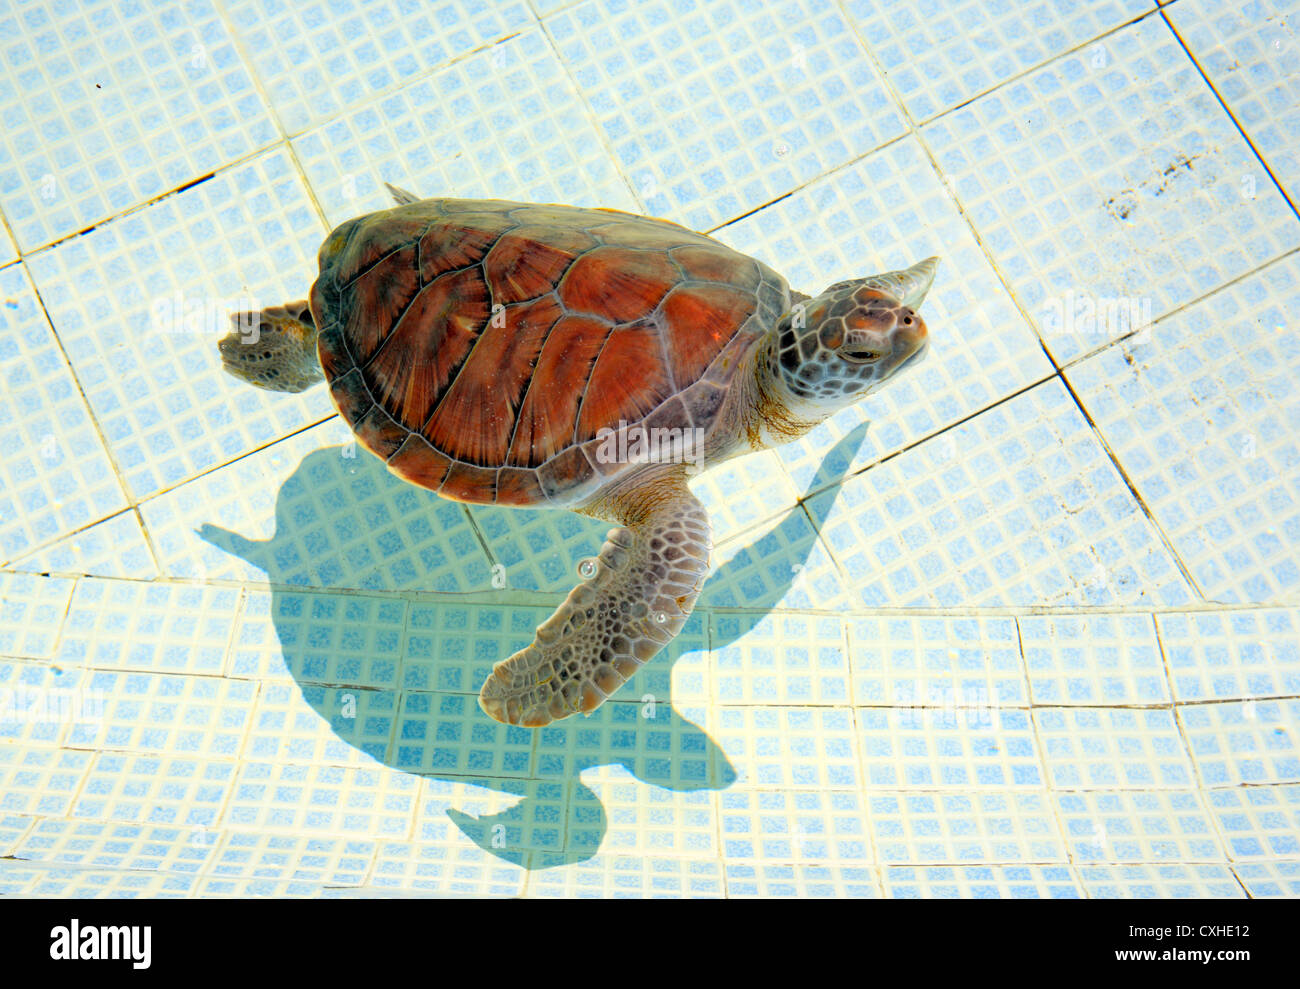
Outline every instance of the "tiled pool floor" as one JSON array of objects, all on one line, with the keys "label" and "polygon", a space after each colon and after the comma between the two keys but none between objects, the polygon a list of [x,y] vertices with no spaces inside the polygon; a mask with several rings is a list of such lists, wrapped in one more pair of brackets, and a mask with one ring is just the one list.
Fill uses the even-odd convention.
[{"label": "tiled pool floor", "polygon": [[[21,4],[0,0],[0,612],[0,892],[38,896],[481,895],[1229,897],[1300,896],[1300,347],[1292,330],[1300,296],[1300,6],[1279,2],[1082,0],[1072,3],[676,0],[271,2]],[[934,346],[917,369],[793,445],[735,462],[695,483],[715,522],[716,570],[689,625],[670,650],[593,716],[530,732],[481,715],[475,692],[493,663],[529,642],[608,528],[573,515],[461,507],[403,483],[351,442],[323,390],[273,396],[223,374],[215,345],[227,310],[303,297],[331,226],[387,204],[384,180],[420,193],[609,206],[676,219],[767,261],[804,292],[939,253],[944,261],[924,308]]]}]

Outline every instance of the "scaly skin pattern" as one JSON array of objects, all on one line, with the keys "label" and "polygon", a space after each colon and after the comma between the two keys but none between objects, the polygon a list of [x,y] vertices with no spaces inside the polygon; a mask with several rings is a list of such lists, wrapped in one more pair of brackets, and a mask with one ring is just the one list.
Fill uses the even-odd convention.
[{"label": "scaly skin pattern", "polygon": [[494,720],[534,728],[577,713],[591,713],[679,633],[689,616],[708,573],[712,533],[704,508],[687,488],[681,469],[640,477],[640,484],[589,507],[584,513],[626,523],[610,531],[589,577],[576,587],[550,619],[539,627],[533,644],[497,665],[480,690],[480,705]]},{"label": "scaly skin pattern", "polygon": [[230,314],[231,332],[219,341],[218,347],[226,367],[248,382],[264,389],[294,393],[301,392],[325,379],[316,355],[317,332],[306,299],[257,311]]}]

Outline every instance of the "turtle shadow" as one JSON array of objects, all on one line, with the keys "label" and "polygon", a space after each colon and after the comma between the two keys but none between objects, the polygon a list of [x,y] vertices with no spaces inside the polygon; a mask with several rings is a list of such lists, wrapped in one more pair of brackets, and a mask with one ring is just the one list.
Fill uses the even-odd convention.
[{"label": "turtle shadow", "polygon": [[[377,459],[329,446],[307,454],[277,492],[274,535],[256,541],[209,523],[198,528],[199,537],[264,572],[270,585],[260,604],[279,644],[270,661],[292,676],[307,703],[329,723],[338,744],[324,754],[346,765],[377,763],[426,778],[421,837],[436,839],[452,825],[492,856],[531,870],[584,861],[600,850],[610,819],[600,796],[581,779],[585,770],[599,770],[601,783],[618,787],[620,771],[642,782],[683,794],[725,789],[738,775],[719,745],[674,703],[672,669],[683,658],[687,680],[709,650],[725,647],[748,633],[790,590],[816,545],[816,534],[802,506],[804,498],[840,478],[865,436],[865,422],[829,450],[805,494],[762,538],[712,573],[695,612],[673,644],[590,716],[564,720],[537,730],[500,725],[478,710],[477,688],[497,661],[531,641],[534,628],[559,602],[537,606],[491,588],[492,561],[471,541],[473,509],[448,502],[391,475]],[[415,592],[421,565],[435,575],[434,590],[482,588],[467,594],[431,597]],[[349,548],[330,534],[377,530],[373,544]],[[403,538],[418,545],[407,562],[398,546]],[[725,608],[725,621],[711,621],[714,607]],[[462,560],[459,581],[446,576]],[[605,526],[599,525],[591,546],[597,548]]]}]

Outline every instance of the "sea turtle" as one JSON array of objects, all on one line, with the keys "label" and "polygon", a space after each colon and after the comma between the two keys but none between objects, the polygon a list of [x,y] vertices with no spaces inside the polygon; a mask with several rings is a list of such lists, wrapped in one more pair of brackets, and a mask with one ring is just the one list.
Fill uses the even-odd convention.
[{"label": "sea turtle", "polygon": [[344,222],[325,238],[309,300],[232,316],[233,329],[218,345],[226,369],[252,385],[293,393],[325,379],[338,409],[361,443],[400,477],[461,502],[570,510],[615,524],[598,556],[579,567],[582,579],[526,648],[496,665],[479,692],[483,711],[504,723],[536,727],[599,706],[682,629],[707,576],[711,546],[710,520],[686,482],[695,469],[793,440],[873,389],[926,348],[927,329],[915,310],[932,283],[938,258],[929,258],[905,270],[835,283],[814,299],[796,292],[769,266],[675,223],[617,211],[492,200],[420,199],[389,186],[397,206]]}]

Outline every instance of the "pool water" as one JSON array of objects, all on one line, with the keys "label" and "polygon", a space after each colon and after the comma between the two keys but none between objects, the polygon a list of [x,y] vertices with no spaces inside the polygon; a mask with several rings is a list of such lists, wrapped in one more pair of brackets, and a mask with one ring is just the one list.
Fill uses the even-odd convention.
[{"label": "pool water", "polygon": [[[0,425],[0,893],[35,896],[799,896],[1256,897],[1300,895],[1300,353],[1290,329],[1300,305],[1300,10],[1294,3],[1120,0],[1049,4],[700,0],[363,3],[196,0],[178,5],[0,3]],[[498,725],[478,710],[477,689],[494,663],[523,647],[575,582],[608,526],[567,513],[459,506],[399,480],[353,441],[322,387],[293,396],[250,389],[222,371],[216,344],[229,311],[304,298],[322,239],[338,222],[389,205],[384,181],[419,193],[612,207],[674,219],[769,263],[801,291],[942,256],[924,307],[930,353],[877,393],[790,445],[734,461],[692,482],[714,523],[714,573],[682,635],[596,714],[533,730]]]}]

